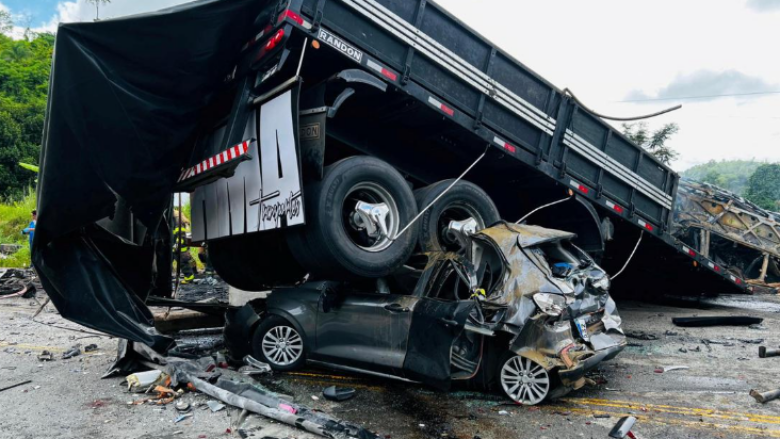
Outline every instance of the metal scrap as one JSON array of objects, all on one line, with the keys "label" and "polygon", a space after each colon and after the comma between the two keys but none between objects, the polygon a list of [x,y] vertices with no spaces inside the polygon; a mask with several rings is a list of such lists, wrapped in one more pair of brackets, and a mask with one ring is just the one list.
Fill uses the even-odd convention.
[{"label": "metal scrap", "polygon": [[81,354],[80,345],[78,344],[72,347],[68,350],[63,353],[62,358],[63,359],[69,359],[77,356]]},{"label": "metal scrap", "polygon": [[760,392],[754,389],[752,389],[749,394],[758,402],[764,404],[780,397],[780,389],[764,392]]},{"label": "metal scrap", "polygon": [[763,323],[763,319],[749,316],[710,316],[706,317],[689,317],[673,318],[672,321],[675,325],[682,327],[701,327],[724,326],[746,326]]},{"label": "metal scrap", "polygon": [[656,373],[664,373],[673,371],[678,370],[685,370],[689,369],[689,366],[677,365],[675,366],[661,366],[657,367],[654,371]]},{"label": "metal scrap", "polygon": [[760,346],[759,349],[759,357],[762,358],[768,358],[773,357],[780,356],[780,349],[768,349],[764,346]]}]

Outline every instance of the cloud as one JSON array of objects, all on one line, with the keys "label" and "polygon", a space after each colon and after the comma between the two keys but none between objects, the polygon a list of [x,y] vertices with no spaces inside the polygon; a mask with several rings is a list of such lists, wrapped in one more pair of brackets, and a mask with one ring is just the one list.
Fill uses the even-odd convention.
[{"label": "cloud", "polygon": [[768,82],[760,77],[748,75],[736,70],[717,71],[709,70],[699,70],[692,73],[678,76],[670,83],[654,94],[649,94],[641,90],[633,90],[627,94],[625,101],[671,100],[696,97],[696,102],[708,101],[724,95],[751,95],[755,94],[780,91],[780,84]]},{"label": "cloud", "polygon": [[758,12],[767,12],[780,11],[780,0],[747,0],[747,6],[748,8]]},{"label": "cloud", "polygon": [[[117,1],[106,4],[101,4],[99,9],[100,19],[114,18],[163,9],[170,6],[187,2],[192,0],[134,0],[132,1]],[[51,20],[52,23],[65,23],[72,22],[91,21],[95,18],[96,12],[95,6],[89,3],[85,0],[71,0],[67,1],[62,1],[57,4],[57,13]]]}]

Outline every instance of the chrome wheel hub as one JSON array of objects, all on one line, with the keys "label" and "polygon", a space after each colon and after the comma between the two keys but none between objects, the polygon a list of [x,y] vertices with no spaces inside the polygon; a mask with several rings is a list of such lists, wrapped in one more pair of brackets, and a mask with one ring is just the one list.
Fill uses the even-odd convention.
[{"label": "chrome wheel hub", "polygon": [[293,363],[299,359],[303,353],[303,341],[301,337],[294,328],[287,326],[276,326],[267,331],[262,340],[262,351],[269,363],[278,366],[287,366]]},{"label": "chrome wheel hub", "polygon": [[392,195],[382,186],[373,182],[361,182],[350,189],[342,207],[343,226],[350,240],[358,247],[369,252],[380,252],[388,248],[394,242],[390,239],[395,237],[400,229],[400,212]]},{"label": "chrome wheel hub", "polygon": [[501,383],[505,392],[510,398],[519,403],[526,405],[534,405],[543,401],[550,391],[550,379],[546,370],[539,364],[529,359],[518,356],[514,356],[505,363],[501,371]]}]

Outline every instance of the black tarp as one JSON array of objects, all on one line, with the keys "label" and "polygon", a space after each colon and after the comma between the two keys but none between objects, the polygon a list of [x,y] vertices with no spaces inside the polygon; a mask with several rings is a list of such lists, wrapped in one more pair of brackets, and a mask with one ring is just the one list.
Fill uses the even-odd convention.
[{"label": "black tarp", "polygon": [[[32,258],[45,289],[63,317],[86,326],[164,350],[172,341],[153,330],[151,313],[142,302],[152,289],[169,281],[167,272],[159,271],[160,247],[168,233],[161,216],[169,206],[171,190],[182,168],[188,164],[199,115],[238,60],[241,47],[255,32],[253,21],[264,8],[278,0],[203,0],[148,14],[88,23],[62,24],[56,38],[38,186],[38,219]],[[117,235],[106,218],[115,219],[115,206],[127,206],[135,221],[145,227],[144,238]]]}]

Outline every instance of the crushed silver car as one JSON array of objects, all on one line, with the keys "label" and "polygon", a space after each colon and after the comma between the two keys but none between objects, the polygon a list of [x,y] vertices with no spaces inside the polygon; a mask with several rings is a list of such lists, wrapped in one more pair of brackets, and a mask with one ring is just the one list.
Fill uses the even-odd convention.
[{"label": "crushed silver car", "polygon": [[471,380],[485,388],[499,388],[514,401],[531,406],[584,386],[586,371],[618,354],[626,344],[615,302],[609,297],[610,278],[589,256],[571,243],[575,234],[533,226],[500,223],[466,238],[467,247],[463,253],[440,253],[419,255],[393,276],[375,282],[338,283],[314,280],[298,287],[277,289],[264,300],[253,302],[229,313],[225,339],[232,356],[239,359],[249,352],[269,364],[276,370],[293,370],[307,364],[418,382],[447,390],[453,381]]}]

